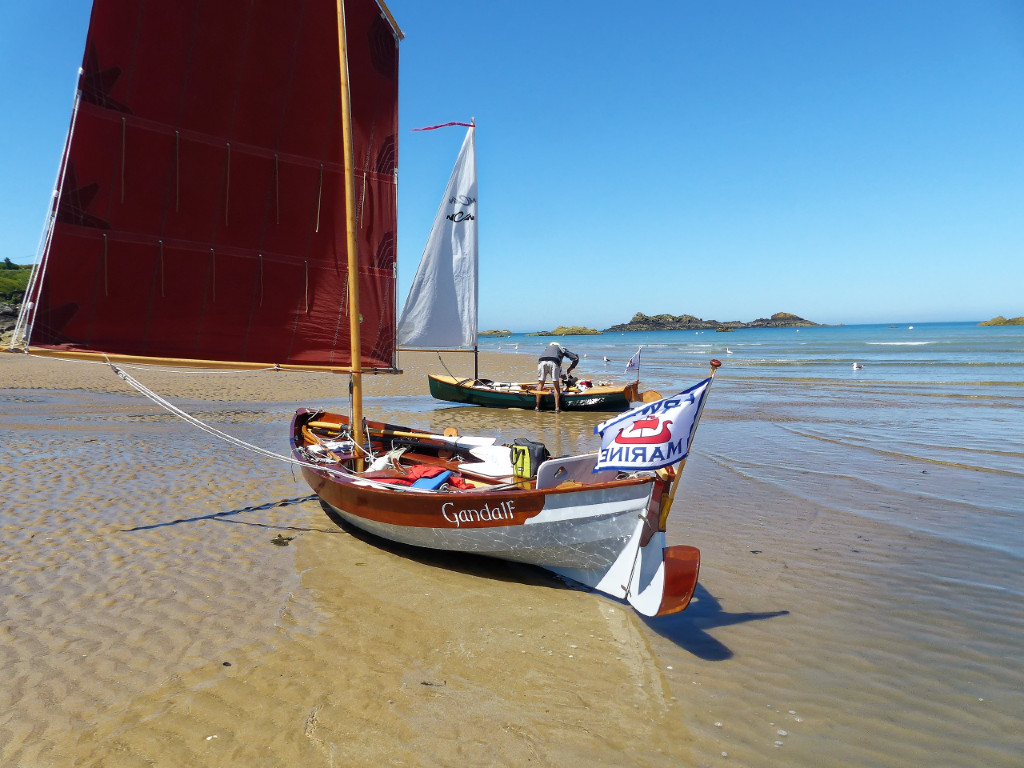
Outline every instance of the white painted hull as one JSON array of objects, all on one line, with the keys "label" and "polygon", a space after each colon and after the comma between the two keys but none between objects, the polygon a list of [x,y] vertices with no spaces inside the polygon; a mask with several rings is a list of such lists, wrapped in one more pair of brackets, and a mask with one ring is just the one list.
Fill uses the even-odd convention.
[{"label": "white painted hull", "polygon": [[573,579],[594,587],[601,576],[617,559],[626,548],[650,502],[652,485],[644,485],[590,490],[569,494],[550,494],[545,500],[543,512],[521,524],[484,528],[410,527],[369,520],[330,505],[338,515],[358,528],[392,541],[433,549],[464,552],[531,564],[550,569],[573,570]]}]

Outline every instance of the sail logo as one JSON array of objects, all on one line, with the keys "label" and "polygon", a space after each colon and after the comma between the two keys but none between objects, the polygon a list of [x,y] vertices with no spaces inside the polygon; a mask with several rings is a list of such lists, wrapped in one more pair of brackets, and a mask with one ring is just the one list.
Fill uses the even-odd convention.
[{"label": "sail logo", "polygon": [[504,520],[513,520],[514,506],[514,500],[506,500],[492,507],[486,501],[480,509],[456,509],[454,502],[445,502],[442,506],[442,516],[450,523],[454,524],[458,528],[463,523],[471,523],[492,522]]},{"label": "sail logo", "polygon": [[[454,194],[449,197],[448,201],[449,205],[458,206],[475,206],[477,199],[466,195]],[[467,221],[473,221],[476,219],[475,215],[467,211],[458,210],[447,215],[446,219],[454,223],[461,223]]]}]

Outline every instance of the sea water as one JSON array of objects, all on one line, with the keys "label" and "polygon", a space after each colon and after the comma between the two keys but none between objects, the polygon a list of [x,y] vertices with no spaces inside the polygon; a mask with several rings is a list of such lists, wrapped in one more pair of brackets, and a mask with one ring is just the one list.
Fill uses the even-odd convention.
[{"label": "sea water", "polygon": [[[717,431],[732,434],[744,460],[760,466],[758,474],[771,482],[796,482],[768,458],[780,444],[801,448],[808,466],[843,465],[874,470],[876,460],[902,458],[923,463],[922,471],[960,477],[941,492],[958,505],[954,519],[915,520],[914,524],[930,531],[977,539],[1024,557],[1024,332],[1021,326],[986,327],[971,323],[926,323],[922,324],[831,326],[800,328],[744,329],[726,333],[711,331],[655,331],[560,337],[559,341],[581,356],[576,375],[599,380],[627,381],[639,375],[642,390],[652,389],[668,396],[709,374],[711,358],[722,361],[708,408],[733,426],[743,420],[743,429],[723,427]],[[520,335],[481,339],[481,349],[535,356],[551,338]],[[625,371],[628,360],[639,356],[639,371]],[[980,506],[983,511],[966,527],[964,517]],[[751,421],[744,414],[756,417],[757,440],[750,435]]]},{"label": "sea water", "polygon": [[623,378],[625,365],[640,348],[642,378],[654,385],[674,382],[681,371],[700,371],[712,357],[722,360],[731,378],[814,379],[845,382],[855,380],[879,382],[929,384],[1006,384],[1019,387],[1024,381],[1024,326],[980,326],[975,323],[926,323],[910,325],[862,325],[748,329],[720,333],[712,330],[627,332],[549,338],[517,334],[506,337],[481,337],[480,350],[537,354],[554,339],[581,355],[580,370],[593,376],[606,375]]},{"label": "sea water", "polygon": [[[557,339],[580,356],[580,377],[624,381],[638,375],[625,364],[640,349],[640,386],[669,396],[708,375],[713,357],[721,361],[669,521],[669,543],[696,545],[703,551],[697,598],[686,612],[650,624],[669,643],[655,644],[661,659],[676,672],[667,673],[673,691],[688,702],[697,763],[728,765],[1018,765],[1024,742],[1016,725],[1024,715],[1024,676],[1020,664],[1024,633],[1024,327],[916,324],[602,334]],[[548,339],[516,335],[483,341],[482,348],[523,354],[525,372]]]}]

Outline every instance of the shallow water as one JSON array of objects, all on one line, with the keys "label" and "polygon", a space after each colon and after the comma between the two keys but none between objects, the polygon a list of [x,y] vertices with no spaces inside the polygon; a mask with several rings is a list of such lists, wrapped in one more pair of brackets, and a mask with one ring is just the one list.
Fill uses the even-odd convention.
[{"label": "shallow water", "polygon": [[[809,500],[844,500],[840,509],[889,520],[887,507],[863,503],[866,499],[902,488],[933,498],[933,511],[904,519],[909,526],[987,546],[1008,549],[1021,557],[1024,474],[1024,328],[954,324],[888,325],[742,330],[729,333],[675,331],[568,337],[562,341],[582,356],[579,376],[624,378],[624,364],[642,344],[640,377],[644,386],[668,395],[707,373],[706,361],[715,356],[723,361],[708,408],[732,423],[740,422],[737,443],[751,442],[751,451],[741,459],[757,479],[783,484],[795,491],[802,484]],[[515,336],[485,341],[486,347],[508,349],[518,343],[521,356],[544,340]],[[789,464],[761,458],[776,455],[781,444],[788,448]],[[921,477],[906,478],[896,470],[914,465]],[[858,493],[842,490],[857,481]],[[833,482],[815,482],[815,472]],[[759,426],[757,436],[750,434],[751,423]]]},{"label": "shallow water", "polygon": [[[700,764],[787,765],[1017,765],[1024,745],[1017,723],[1024,714],[1024,675],[1019,664],[1024,623],[1024,329],[953,324],[738,331],[726,334],[678,332],[566,338],[562,342],[582,356],[579,375],[623,377],[622,366],[642,343],[641,381],[666,395],[707,373],[701,361],[716,356],[722,361],[670,521],[669,541],[700,546],[704,559],[697,599],[684,614],[648,623],[667,642],[654,646],[677,695],[691,701]],[[488,347],[519,342],[521,355],[540,339],[489,340]]]},{"label": "shallow water", "polygon": [[[877,402],[863,411],[874,419],[866,426],[852,418],[849,406],[822,404],[823,397],[742,407],[743,388],[720,387],[715,409],[709,408],[683,485],[691,512],[677,506],[671,519],[673,535],[703,549],[702,594],[686,613],[664,621],[675,644],[658,648],[660,657],[685,666],[693,629],[704,630],[720,643],[702,677],[693,674],[694,700],[706,706],[703,735],[746,765],[1014,765],[1024,744],[1014,723],[1024,712],[1024,676],[1018,663],[1024,619],[1021,507],[1024,489],[1019,462],[991,453],[965,434],[960,447],[946,449],[931,437],[934,406],[904,393],[905,404]],[[741,617],[773,610],[787,613],[759,620]],[[959,429],[978,426],[975,420],[954,420]],[[704,759],[714,764],[714,749]]]},{"label": "shallow water", "polygon": [[[945,380],[900,363],[893,375],[880,375],[879,359],[853,377],[815,362],[817,375],[807,375],[810,366],[756,364],[738,373],[730,357],[717,375],[670,520],[669,540],[698,546],[704,555],[698,598],[684,614],[645,623],[659,640],[652,645],[670,691],[688,707],[696,765],[1017,766],[1024,743],[1017,724],[1024,713],[1024,675],[1018,662],[1024,641],[1024,391],[1013,382],[971,383],[972,366],[950,364]],[[422,404],[416,419],[438,430],[449,422],[516,437],[510,423],[544,439],[556,453],[592,449],[598,414],[562,414],[553,430],[552,416]],[[674,384],[688,385],[689,364],[675,372]],[[1001,371],[1022,367],[1006,352]],[[592,349],[582,338],[575,351]]]}]

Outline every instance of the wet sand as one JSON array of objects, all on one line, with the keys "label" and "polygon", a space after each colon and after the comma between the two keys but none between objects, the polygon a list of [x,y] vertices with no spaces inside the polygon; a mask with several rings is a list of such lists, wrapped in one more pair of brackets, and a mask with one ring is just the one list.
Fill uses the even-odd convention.
[{"label": "wet sand", "polygon": [[[1016,765],[1021,701],[1019,584],[966,583],[967,560],[992,553],[952,553],[944,542],[804,499],[743,470],[733,443],[757,439],[767,414],[732,415],[711,397],[670,523],[670,540],[700,546],[704,564],[696,601],[682,615],[647,622],[619,602],[568,587],[537,569],[396,547],[334,524],[287,465],[238,451],[184,424],[137,395],[106,368],[0,354],[1,454],[6,470],[0,512],[0,665],[0,766],[363,766],[561,765],[628,766],[745,765]],[[285,454],[288,418],[297,405],[344,407],[347,376],[278,373],[186,374],[132,371],[145,384],[205,421],[254,444]],[[501,438],[539,434],[555,454],[591,447],[598,416],[437,407],[427,398],[424,371],[438,369],[436,354],[403,355],[404,377],[366,376],[367,415],[434,429],[456,422],[464,432],[495,430]],[[494,378],[530,378],[527,356],[485,355],[480,367]],[[453,373],[467,372],[469,360],[445,358]],[[995,574],[1020,561],[991,562]]]}]

